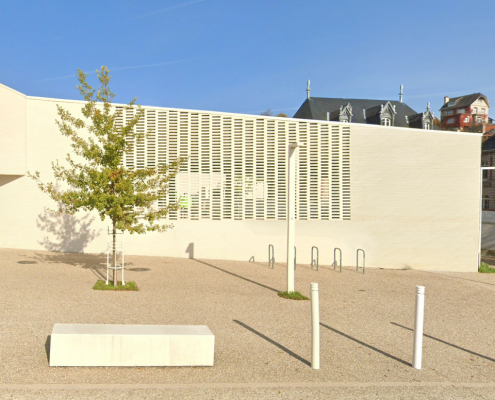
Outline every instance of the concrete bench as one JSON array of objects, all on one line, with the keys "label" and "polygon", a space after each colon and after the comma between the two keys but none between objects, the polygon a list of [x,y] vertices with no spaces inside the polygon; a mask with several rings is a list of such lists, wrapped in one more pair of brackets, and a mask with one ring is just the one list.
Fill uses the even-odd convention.
[{"label": "concrete bench", "polygon": [[55,324],[52,331],[50,343],[50,366],[213,366],[214,360],[214,336],[207,326],[201,325],[121,325],[99,324]]}]

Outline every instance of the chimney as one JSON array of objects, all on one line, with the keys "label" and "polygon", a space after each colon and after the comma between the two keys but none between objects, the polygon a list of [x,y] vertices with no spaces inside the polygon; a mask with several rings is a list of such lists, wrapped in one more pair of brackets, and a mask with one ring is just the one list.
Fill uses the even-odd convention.
[{"label": "chimney", "polygon": [[307,99],[310,99],[310,90],[311,92],[310,85],[310,80],[308,80],[307,83],[307,90],[306,88],[307,94]]},{"label": "chimney", "polygon": [[400,88],[399,99],[399,103],[400,101],[402,104],[403,100],[403,86],[401,83]]},{"label": "chimney", "polygon": [[450,100],[448,96],[445,96],[444,99],[444,104],[447,104],[449,101]]}]

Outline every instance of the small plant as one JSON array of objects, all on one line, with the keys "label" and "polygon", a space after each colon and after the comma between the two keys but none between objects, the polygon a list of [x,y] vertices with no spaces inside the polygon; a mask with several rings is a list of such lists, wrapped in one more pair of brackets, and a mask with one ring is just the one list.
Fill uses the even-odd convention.
[{"label": "small plant", "polygon": [[482,261],[479,267],[478,272],[483,273],[495,273],[495,269],[490,267],[487,263],[483,262]]},{"label": "small plant", "polygon": [[299,292],[297,291],[293,292],[289,292],[285,291],[287,292],[279,292],[278,295],[279,296],[283,298],[294,300],[309,300],[309,298],[303,295]]},{"label": "small plant", "polygon": [[103,290],[124,291],[139,291],[139,289],[134,281],[129,281],[124,285],[123,286],[121,281],[117,281],[117,286],[113,286],[113,284],[109,284],[107,285],[105,281],[99,279],[93,287],[94,290]]}]

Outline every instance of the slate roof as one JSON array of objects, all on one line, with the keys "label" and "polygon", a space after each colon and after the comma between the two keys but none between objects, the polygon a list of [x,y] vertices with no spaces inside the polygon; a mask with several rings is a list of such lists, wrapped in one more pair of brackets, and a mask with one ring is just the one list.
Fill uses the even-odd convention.
[{"label": "slate roof", "polygon": [[[341,106],[345,106],[349,103],[351,104],[353,116],[351,122],[354,123],[373,123],[370,119],[377,115],[381,108],[382,103],[384,106],[389,100],[348,99],[342,98],[327,98],[311,97],[310,99],[306,99],[294,116],[294,118],[322,120],[327,120],[327,112],[331,113],[330,120],[338,120],[339,111]],[[405,116],[411,116],[418,113],[405,104],[398,101],[390,101],[390,103],[396,107],[396,113],[394,126],[403,127],[408,127]],[[366,109],[366,121],[362,109]]]},{"label": "slate roof", "polygon": [[[444,110],[469,106],[474,102],[480,97],[483,97],[486,102],[487,102],[489,108],[489,105],[490,107],[487,97],[481,93],[473,93],[473,94],[452,98],[449,99],[449,102],[444,104],[440,109],[440,110]],[[455,101],[455,104],[448,106],[449,103]]]}]

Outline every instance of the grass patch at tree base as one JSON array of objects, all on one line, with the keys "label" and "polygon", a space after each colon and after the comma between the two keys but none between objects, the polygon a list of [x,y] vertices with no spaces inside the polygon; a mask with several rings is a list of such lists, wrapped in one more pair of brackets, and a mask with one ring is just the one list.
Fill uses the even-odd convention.
[{"label": "grass patch at tree base", "polygon": [[113,282],[109,282],[108,286],[107,284],[106,286],[106,282],[102,280],[98,280],[94,286],[93,287],[94,290],[103,290],[124,291],[139,291],[139,289],[134,281],[129,281],[124,285],[123,286],[121,281],[117,281],[117,286],[113,286]]},{"label": "grass patch at tree base", "polygon": [[303,295],[299,292],[295,291],[296,292],[289,292],[285,291],[287,292],[279,292],[278,295],[279,296],[283,298],[294,300],[309,300],[309,298]]},{"label": "grass patch at tree base", "polygon": [[478,272],[483,273],[495,273],[495,269],[490,267],[487,263],[483,262],[482,261],[479,267]]}]

